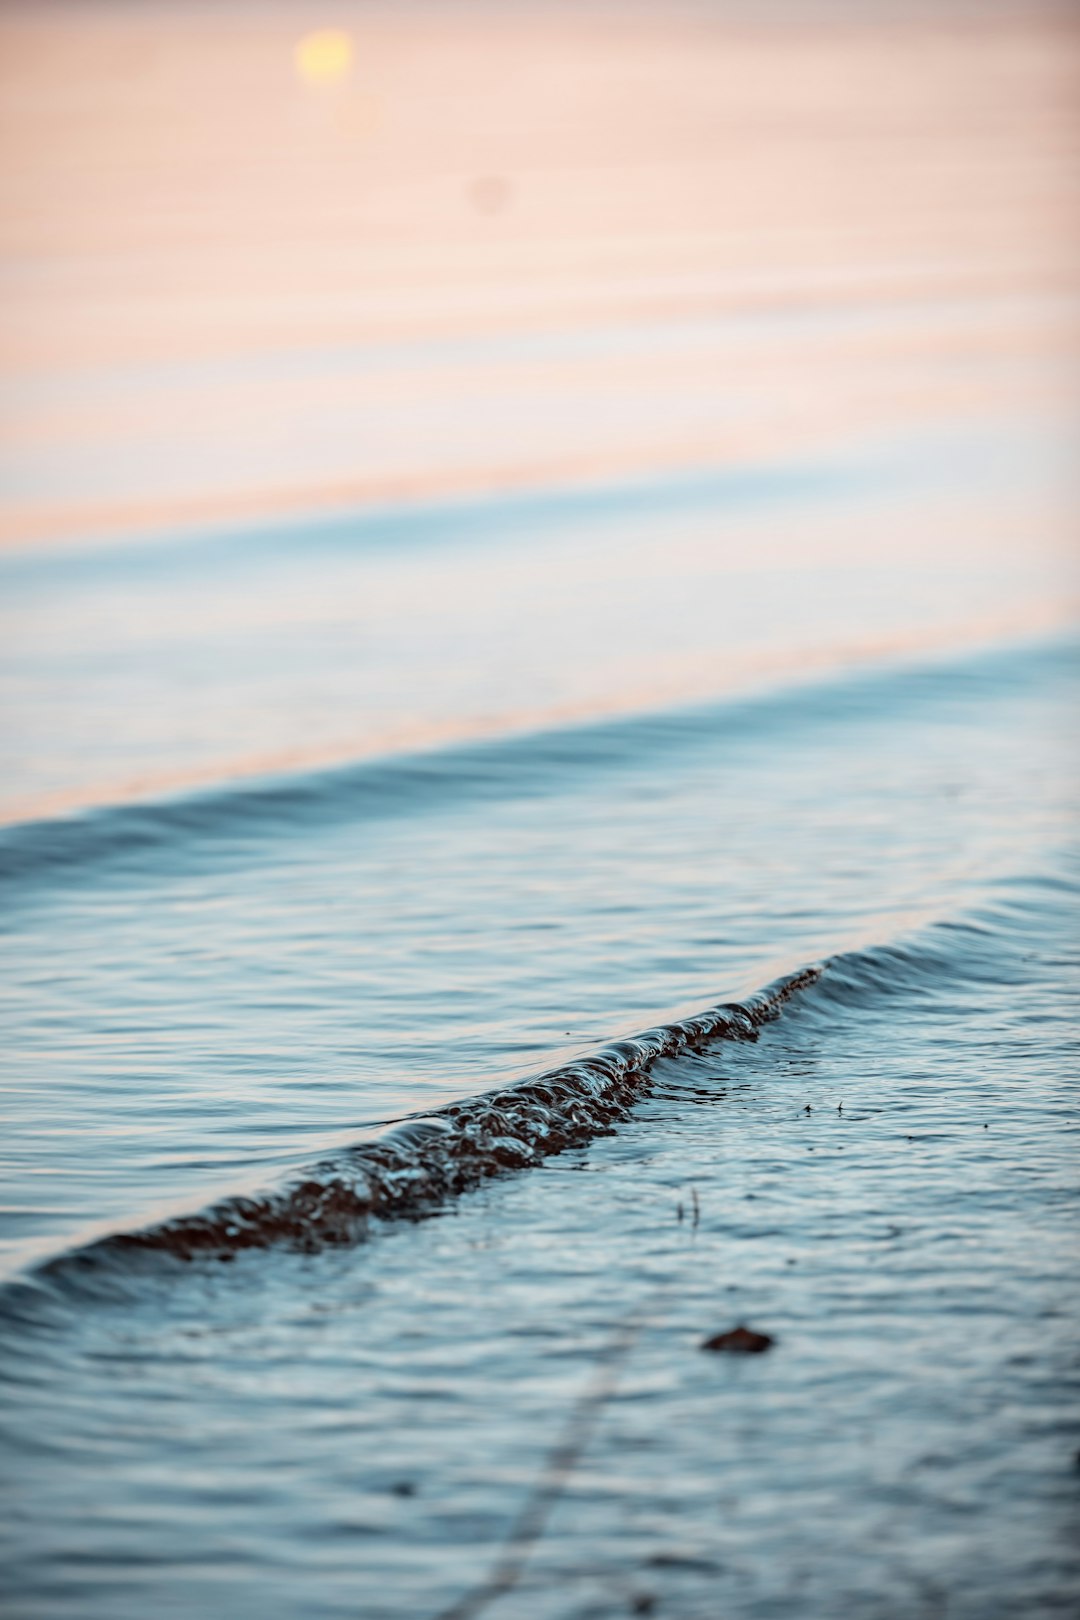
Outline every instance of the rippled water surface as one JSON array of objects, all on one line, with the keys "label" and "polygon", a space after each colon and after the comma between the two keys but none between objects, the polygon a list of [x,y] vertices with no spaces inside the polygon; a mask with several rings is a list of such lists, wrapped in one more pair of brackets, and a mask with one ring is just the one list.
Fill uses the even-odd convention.
[{"label": "rippled water surface", "polygon": [[[465,1614],[524,1512],[526,1548],[506,1610],[524,1614],[787,1614],[1060,1613],[1080,1590],[1076,1557],[1075,908],[1072,644],[1059,639],[860,672],[714,705],[467,747],[148,809],[113,845],[109,814],[5,837],[6,977],[23,1010],[10,1066],[3,1360],[7,1441],[18,1458],[5,1575],[20,1614]],[[737,1360],[700,1351],[702,1337],[745,1320],[777,1338],[768,1354]],[[779,979],[789,993],[698,1022],[690,1015]],[[435,1108],[430,1126],[393,1124]]]},{"label": "rippled water surface", "polygon": [[[1050,1620],[1080,1611],[1077,1108],[1076,218],[1076,19],[1020,4],[803,3],[339,5],[348,71],[331,85],[303,72],[307,4],[122,5],[2,7],[0,502],[0,1441],[0,1589],[11,1620],[616,1620]],[[773,1341],[753,1355],[702,1348],[741,1325]]]}]

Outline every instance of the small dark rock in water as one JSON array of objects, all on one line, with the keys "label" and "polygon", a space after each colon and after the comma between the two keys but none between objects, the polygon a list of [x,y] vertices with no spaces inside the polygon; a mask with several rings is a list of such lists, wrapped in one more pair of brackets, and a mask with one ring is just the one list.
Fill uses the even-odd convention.
[{"label": "small dark rock in water", "polygon": [[702,1342],[701,1348],[705,1350],[741,1354],[761,1353],[772,1347],[775,1341],[771,1336],[749,1329],[742,1324],[729,1331],[718,1334]]}]

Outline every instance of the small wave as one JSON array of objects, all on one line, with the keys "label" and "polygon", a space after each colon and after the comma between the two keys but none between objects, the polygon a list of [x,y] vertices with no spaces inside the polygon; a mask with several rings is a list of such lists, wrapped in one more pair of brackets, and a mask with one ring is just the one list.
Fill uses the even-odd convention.
[{"label": "small wave", "polygon": [[660,1059],[703,1052],[719,1041],[751,1041],[796,997],[799,1015],[828,1027],[838,1015],[881,1014],[883,1001],[913,997],[948,1018],[956,991],[990,985],[1017,988],[1030,970],[1034,944],[1045,949],[1071,921],[1080,887],[1080,858],[1067,850],[1054,870],[1040,877],[1000,881],[982,906],[897,940],[843,952],[795,971],[742,1001],[724,1003],[607,1045],[584,1057],[488,1093],[398,1121],[315,1164],[284,1187],[254,1196],[230,1196],[207,1210],[175,1216],[134,1230],[111,1233],[38,1263],[23,1281],[5,1286],[6,1304],[32,1280],[93,1292],[99,1279],[108,1290],[139,1261],[233,1260],[241,1252],[279,1246],[306,1253],[361,1240],[373,1219],[420,1218],[497,1174],[524,1168],[613,1132],[651,1088],[651,1072]]},{"label": "small wave", "polygon": [[783,979],[743,1002],[724,1004],[603,1047],[591,1055],[511,1086],[396,1123],[376,1136],[312,1167],[302,1178],[279,1190],[252,1197],[230,1197],[205,1211],[166,1220],[142,1229],[111,1234],[40,1264],[33,1273],[40,1280],[75,1283],[139,1255],[169,1256],[182,1262],[204,1257],[227,1262],[243,1251],[281,1245],[307,1253],[360,1240],[372,1218],[418,1218],[501,1172],[532,1167],[549,1157],[613,1132],[647,1088],[650,1071],[659,1059],[701,1049],[718,1040],[755,1040],[760,1026],[777,1017],[785,1001],[817,982],[823,969],[811,965]]},{"label": "small wave", "polygon": [[0,886],[8,899],[35,892],[76,869],[106,869],[112,874],[144,875],[167,859],[232,859],[264,840],[344,821],[419,813],[453,802],[551,795],[599,772],[637,767],[645,753],[654,758],[719,742],[733,746],[816,726],[874,719],[983,694],[999,680],[1013,686],[1073,669],[1077,650],[1072,636],[952,655],[939,663],[865,666],[806,683],[707,704],[644,712],[459,743],[412,754],[363,760],[271,777],[229,782],[182,797],[112,804],[75,815],[23,821],[0,829]]}]

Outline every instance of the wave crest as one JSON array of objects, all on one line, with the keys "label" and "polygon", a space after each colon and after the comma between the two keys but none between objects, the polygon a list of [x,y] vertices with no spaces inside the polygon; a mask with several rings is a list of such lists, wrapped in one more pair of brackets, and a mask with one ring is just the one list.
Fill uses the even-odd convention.
[{"label": "wave crest", "polygon": [[201,1256],[229,1261],[242,1251],[282,1244],[307,1253],[360,1240],[372,1218],[419,1218],[494,1175],[539,1164],[544,1159],[613,1131],[647,1089],[650,1071],[657,1060],[723,1040],[754,1040],[760,1026],[776,1017],[788,998],[819,980],[823,968],[813,965],[791,975],[744,1002],[720,1005],[690,1017],[605,1046],[586,1058],[543,1073],[536,1078],[391,1125],[379,1136],[320,1163],[285,1188],[254,1197],[230,1197],[203,1212],[176,1217],[139,1230],[112,1234],[42,1264],[36,1275],[61,1280],[96,1270],[136,1253],[157,1253],[187,1262]]}]

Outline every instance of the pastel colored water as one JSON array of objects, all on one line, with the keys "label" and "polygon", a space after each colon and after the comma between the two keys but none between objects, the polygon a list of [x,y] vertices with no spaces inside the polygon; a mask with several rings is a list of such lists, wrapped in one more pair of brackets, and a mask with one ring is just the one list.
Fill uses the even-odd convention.
[{"label": "pastel colored water", "polygon": [[[668,7],[343,8],[357,45],[354,79],[321,101],[292,68],[307,8],[94,4],[9,8],[0,22],[4,302],[0,474],[0,957],[6,1020],[0,1056],[0,1416],[5,1456],[0,1587],[16,1620],[266,1620],[670,1616],[675,1620],[963,1620],[1072,1614],[1080,1600],[1077,1180],[1078,805],[1073,27],[1014,5],[928,18],[914,8]],[[775,1339],[763,1355],[707,1354],[701,1341],[743,1322]]]}]

